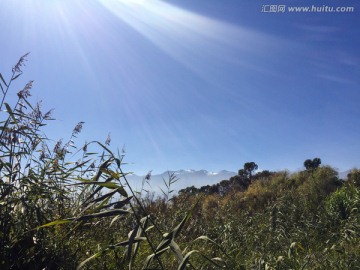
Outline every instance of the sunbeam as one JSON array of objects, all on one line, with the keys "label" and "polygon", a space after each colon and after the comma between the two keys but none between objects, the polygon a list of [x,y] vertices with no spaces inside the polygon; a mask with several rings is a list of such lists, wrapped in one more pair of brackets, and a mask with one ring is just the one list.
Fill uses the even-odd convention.
[{"label": "sunbeam", "polygon": [[[359,30],[353,27],[359,20],[358,14],[299,14],[273,14],[261,12],[261,5],[252,1],[232,1],[200,0],[193,1],[163,0],[80,0],[74,1],[52,0],[11,0],[3,2],[0,11],[0,22],[3,28],[1,64],[9,67],[18,56],[30,51],[28,79],[35,80],[33,97],[56,109],[56,118],[62,122],[49,130],[57,137],[79,120],[84,121],[87,133],[101,140],[111,130],[114,144],[128,145],[129,159],[145,170],[165,167],[184,168],[188,164],[213,170],[213,165],[219,169],[237,167],[241,158],[259,159],[262,167],[278,164],[280,155],[294,164],[297,154],[305,155],[315,147],[326,156],[332,140],[346,141],[346,129],[354,139],[359,132],[357,127],[359,95]],[[345,148],[355,156],[359,147],[349,139]],[[342,153],[339,145],[334,153]],[[16,91],[12,95],[17,98]]]},{"label": "sunbeam", "polygon": [[276,43],[275,39],[267,35],[251,30],[220,21],[201,15],[186,10],[159,0],[135,0],[131,1],[125,0],[99,0],[99,2],[115,15],[174,59],[195,73],[207,80],[214,77],[207,75],[217,73],[221,68],[221,64],[226,65],[232,64],[245,68],[258,70],[262,69],[261,65],[256,65],[256,57],[264,56],[266,51]]}]

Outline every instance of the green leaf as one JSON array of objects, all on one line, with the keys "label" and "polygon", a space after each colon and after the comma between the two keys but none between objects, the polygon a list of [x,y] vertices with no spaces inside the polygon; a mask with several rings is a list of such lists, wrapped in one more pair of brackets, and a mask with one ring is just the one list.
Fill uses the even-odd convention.
[{"label": "green leaf", "polygon": [[231,258],[231,256],[225,251],[223,247],[222,247],[217,243],[213,240],[206,236],[201,236],[197,238],[193,241],[201,240],[208,241],[210,242],[219,248],[223,253],[224,254],[228,257]]},{"label": "green leaf", "polygon": [[99,153],[93,152],[86,152],[85,156],[94,155],[98,154]]},{"label": "green leaf", "polygon": [[107,174],[114,178],[115,179],[119,179],[120,177],[120,173],[115,172],[112,170],[106,168],[102,168],[101,170],[102,172]]},{"label": "green leaf", "polygon": [[89,202],[89,204],[105,200],[105,199],[114,195],[117,191],[118,190],[113,190],[115,191],[112,191],[104,195],[92,200],[92,201]]},{"label": "green leaf", "polygon": [[137,237],[135,238],[131,241],[127,240],[129,241],[124,241],[111,246],[108,246],[112,249],[123,246],[131,246],[133,242],[134,243],[138,243],[147,239],[144,237]]},{"label": "green leaf", "polygon": [[54,226],[64,224],[70,222],[71,220],[66,219],[64,220],[56,220],[40,226],[38,227],[37,228],[37,229],[41,228]]},{"label": "green leaf", "polygon": [[109,165],[110,167],[110,165],[113,160],[113,158],[110,158],[108,159],[100,165],[99,169],[95,177],[94,176],[94,181],[98,181],[100,178],[103,172],[103,169],[106,169]]},{"label": "green leaf", "polygon": [[203,240],[208,241],[216,245],[218,244],[213,240],[206,236],[201,236],[197,238],[196,237],[195,241],[199,240]]},{"label": "green leaf", "polygon": [[[220,268],[224,268],[224,267],[226,264],[222,259],[218,257],[212,258],[210,258],[205,255],[201,253],[200,253],[203,258],[204,258],[211,263],[211,264],[216,266]],[[224,264],[222,265],[221,265],[217,262],[221,262]]]},{"label": "green leaf", "polygon": [[171,241],[170,245],[171,249],[175,254],[179,261],[182,261],[184,258],[182,253],[178,245],[175,241]]},{"label": "green leaf", "polygon": [[150,255],[146,258],[144,267],[142,268],[144,269],[148,269],[149,266],[154,258],[159,256],[169,249],[169,247],[166,248],[162,250],[157,251],[157,252]]},{"label": "green leaf", "polygon": [[[110,251],[120,247],[129,245],[129,241],[124,241],[117,244],[108,246],[107,248],[97,253],[96,253],[82,262],[78,265],[77,270],[78,270],[84,267],[85,264],[92,260],[109,252]],[[135,240],[133,241],[137,243],[146,240],[146,238],[141,237],[133,239]]]},{"label": "green leaf", "polygon": [[[126,197],[128,197],[128,195],[124,188],[122,187],[118,188],[117,187],[117,191],[123,196]],[[132,196],[131,197],[132,199]]]},{"label": "green leaf", "polygon": [[115,158],[115,162],[117,163],[118,168],[120,168],[121,164],[121,160],[117,158]]},{"label": "green leaf", "polygon": [[123,189],[125,191],[123,187],[115,183],[111,182],[104,182],[92,181],[81,179],[75,179],[83,182],[81,183],[68,184],[67,186],[84,185],[97,185],[103,187],[105,187],[111,189],[118,189],[122,192]]},{"label": "green leaf", "polygon": [[96,218],[100,218],[113,216],[118,215],[122,215],[130,213],[130,212],[126,210],[116,209],[118,210],[114,210],[106,211],[102,212],[88,215],[81,216],[76,218],[71,218],[60,220],[56,220],[40,226],[38,227],[37,228],[37,229],[47,227],[58,225],[66,223],[73,221],[82,221]]},{"label": "green leaf", "polygon": [[120,215],[129,214],[130,212],[126,210],[118,209],[114,210],[106,211],[103,212],[87,215],[79,217],[75,219],[76,218],[71,218],[71,220],[75,220],[80,221],[92,219],[97,218],[109,217],[111,216]]},{"label": "green leaf", "polygon": [[128,242],[127,259],[130,263],[132,257],[133,249],[133,245],[135,241],[135,239],[137,235],[140,225],[141,224],[137,224],[136,228],[130,232],[128,236],[129,238]]},{"label": "green leaf", "polygon": [[151,226],[150,226],[147,228],[146,228],[145,232],[147,232],[153,229],[154,228],[156,227],[153,225]]},{"label": "green leaf", "polygon": [[187,264],[189,260],[191,255],[194,253],[198,253],[200,251],[194,250],[193,250],[189,252],[184,256],[184,258],[178,268],[178,270],[182,270],[186,269],[186,264]]},{"label": "green leaf", "polygon": [[170,247],[172,247],[175,253],[177,254],[176,249],[176,245],[175,245],[171,243],[175,241],[174,240],[180,233],[183,227],[188,220],[191,216],[195,208],[199,202],[200,199],[200,197],[192,208],[183,219],[170,233],[166,233],[163,235],[163,239],[160,243],[156,249],[156,253],[160,252],[162,250],[167,249]]},{"label": "green leaf", "polygon": [[[84,267],[85,264],[94,259],[98,257],[104,253],[104,251],[99,251],[101,252],[96,253],[79,264],[77,268],[76,269],[78,270]],[[107,251],[106,249],[105,251]]]},{"label": "green leaf", "polygon": [[114,208],[118,209],[123,207],[128,204],[129,204],[129,203],[133,197],[134,196],[129,196],[131,197],[128,197],[123,200],[116,202],[112,203],[114,206]]},{"label": "green leaf", "polygon": [[[143,230],[147,230],[148,223],[149,219],[149,216],[145,216],[140,220],[141,226],[140,225],[137,231],[136,238],[141,238],[142,233],[143,235]],[[129,268],[130,270],[134,262],[136,256],[140,247],[140,243],[139,242],[135,242],[133,250],[133,256],[131,256],[129,263]]]},{"label": "green leaf", "polygon": [[164,235],[164,238],[160,243],[156,249],[156,251],[162,250],[163,249],[169,246],[172,240],[173,236],[172,232]]},{"label": "green leaf", "polygon": [[120,215],[116,216],[112,219],[112,220],[109,226],[109,227],[113,226],[111,225],[120,218]]},{"label": "green leaf", "polygon": [[192,215],[195,208],[199,202],[200,201],[200,197],[192,208],[180,223],[179,225],[175,227],[171,233],[172,235],[173,233],[173,238],[177,237],[185,224],[190,218]]}]

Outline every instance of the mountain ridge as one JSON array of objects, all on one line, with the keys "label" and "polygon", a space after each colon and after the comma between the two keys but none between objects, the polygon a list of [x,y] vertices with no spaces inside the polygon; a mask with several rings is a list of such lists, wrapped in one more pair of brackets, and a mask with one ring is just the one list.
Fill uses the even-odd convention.
[{"label": "mountain ridge", "polygon": [[[139,175],[134,173],[126,176],[133,186],[140,190],[143,184],[146,183],[144,188],[149,187],[156,193],[160,193],[165,187],[164,181],[168,181],[170,176],[173,174],[177,180],[171,185],[171,189],[177,192],[182,189],[193,186],[199,188],[202,186],[218,184],[222,180],[227,180],[231,177],[237,175],[237,173],[232,171],[225,170],[221,170],[216,172],[210,171],[203,169],[198,170],[192,169],[180,169],[178,170],[168,170],[161,173],[153,174],[151,170],[149,173],[144,175]],[[346,179],[347,174],[352,170],[348,170],[346,171],[338,172],[341,179]],[[146,181],[144,180],[146,176],[151,176]]]},{"label": "mountain ridge", "polygon": [[189,169],[181,169],[179,170],[169,170],[159,174],[154,174],[150,171],[149,173],[144,175],[130,174],[125,177],[129,180],[139,188],[142,184],[146,176],[150,175],[150,179],[146,181],[152,188],[156,189],[165,187],[164,181],[167,181],[172,174],[176,177],[177,181],[172,185],[172,189],[176,191],[190,186],[194,186],[198,188],[205,185],[212,185],[217,183],[222,180],[226,180],[238,173],[230,171],[225,170],[221,170],[217,172],[213,172],[203,169],[199,170]]}]

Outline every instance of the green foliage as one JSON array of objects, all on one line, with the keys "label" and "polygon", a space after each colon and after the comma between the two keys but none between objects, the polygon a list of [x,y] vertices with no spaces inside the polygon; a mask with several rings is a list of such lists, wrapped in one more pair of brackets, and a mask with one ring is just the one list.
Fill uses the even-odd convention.
[{"label": "green foliage", "polygon": [[[11,77],[7,82],[0,73],[0,83],[2,94],[0,126],[0,269],[275,269],[358,269],[360,264],[360,199],[359,170],[352,170],[346,182],[339,181],[337,171],[328,166],[319,167],[321,160],[310,160],[313,165],[298,173],[264,171],[255,173],[257,166],[254,162],[245,163],[239,175],[214,185],[197,188],[189,187],[175,195],[171,186],[177,180],[172,174],[164,182],[163,197],[156,197],[150,192],[133,190],[123,170],[123,155],[114,153],[109,149],[110,137],[105,143],[93,141],[77,147],[75,142],[84,122],[77,123],[68,140],[61,139],[54,143],[42,131],[43,126],[51,119],[51,111],[43,114],[40,103],[32,106],[29,99],[33,81],[29,82],[18,94],[18,99],[12,106],[6,98],[12,82],[22,74],[21,69],[28,55],[24,55],[15,66]],[[148,182],[151,173],[143,179]]]},{"label": "green foliage", "polygon": [[349,182],[358,187],[360,187],[360,170],[355,169],[353,170],[347,175],[348,179]]},{"label": "green foliage", "polygon": [[350,185],[346,185],[337,190],[327,197],[325,204],[327,213],[331,217],[336,221],[340,222],[341,220],[345,220],[350,218],[352,214],[357,212],[360,206],[360,190],[355,187],[356,186]]},{"label": "green foliage", "polygon": [[[210,260],[212,267],[223,267],[205,253],[185,248],[188,243],[179,241],[197,206],[197,202],[175,209],[170,207],[172,191],[171,185],[177,180],[171,174],[168,181],[164,180],[166,187],[164,191],[165,198],[158,201],[148,201],[132,188],[127,179],[127,173],[123,173],[123,155],[115,154],[109,149],[110,137],[104,142],[92,141],[79,147],[75,143],[78,133],[82,130],[84,122],[78,122],[68,140],[60,139],[55,143],[42,132],[43,128],[51,118],[51,110],[43,114],[40,102],[33,107],[29,99],[33,81],[28,82],[23,89],[17,93],[17,99],[13,105],[7,103],[8,92],[13,81],[20,77],[27,55],[26,53],[13,68],[11,78],[7,82],[0,73],[0,84],[3,97],[0,106],[0,110],[5,109],[0,116],[0,264],[0,269],[125,269],[167,269],[195,267]],[[168,210],[165,222],[150,206],[155,204],[162,204]],[[199,254],[203,257],[193,262],[193,253]]]},{"label": "green foliage", "polygon": [[[261,180],[252,182],[246,190],[230,192],[223,196],[214,194],[205,196],[194,226],[196,232],[209,235],[217,243],[221,243],[219,251],[226,253],[223,257],[230,269],[357,269],[360,262],[359,196],[360,190],[356,185],[349,183],[339,185],[337,173],[333,168],[326,166],[318,168],[312,172],[304,171],[293,174],[282,172],[273,173],[268,177]],[[187,200],[197,196],[181,194],[180,197],[186,196]]]},{"label": "green foliage", "polygon": [[319,158],[314,158],[313,160],[309,159],[308,159],[304,161],[304,166],[306,169],[307,170],[311,170],[315,169],[319,167],[321,163],[321,159]]},{"label": "green foliage", "polygon": [[258,165],[254,162],[248,162],[244,164],[244,168],[239,170],[237,175],[232,177],[228,180],[223,180],[216,184],[203,186],[201,188],[197,188],[193,186],[183,189],[178,192],[181,194],[196,194],[200,193],[211,194],[217,194],[224,195],[236,191],[242,191],[246,190],[249,186],[252,180],[263,180],[268,178],[275,173],[267,170],[257,172],[254,176],[253,173],[256,169],[257,171]]},{"label": "green foliage", "polygon": [[239,175],[243,174],[244,173],[250,180],[252,177],[252,173],[258,169],[258,165],[254,162],[247,162],[244,164],[244,168],[241,170],[239,170]]}]

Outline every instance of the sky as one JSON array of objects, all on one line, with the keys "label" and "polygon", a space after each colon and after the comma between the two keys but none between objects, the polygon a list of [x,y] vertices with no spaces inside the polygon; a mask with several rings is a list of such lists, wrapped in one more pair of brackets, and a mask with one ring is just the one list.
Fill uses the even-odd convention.
[{"label": "sky", "polygon": [[[305,159],[319,157],[323,163],[342,171],[360,166],[360,2],[356,0],[221,0],[2,0],[0,12],[0,71],[6,79],[10,76],[11,69],[22,54],[30,52],[22,75],[13,85],[13,96],[30,80],[34,80],[31,99],[35,102],[42,100],[43,110],[54,109],[54,120],[46,128],[47,135],[54,140],[67,139],[78,122],[85,121],[84,127],[76,142],[80,146],[86,141],[97,140],[104,142],[110,132],[112,149],[126,149],[124,170],[144,174],[152,169],[155,174],[168,170],[191,169],[204,169],[215,172],[222,170],[236,171],[249,161],[257,162],[259,169],[293,171],[301,169]],[[354,12],[291,12],[287,9],[292,6],[343,7],[354,7]],[[270,5],[285,5],[285,12],[270,12]]]}]

